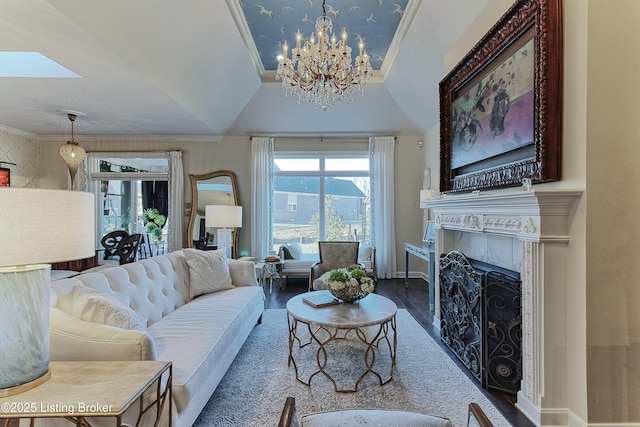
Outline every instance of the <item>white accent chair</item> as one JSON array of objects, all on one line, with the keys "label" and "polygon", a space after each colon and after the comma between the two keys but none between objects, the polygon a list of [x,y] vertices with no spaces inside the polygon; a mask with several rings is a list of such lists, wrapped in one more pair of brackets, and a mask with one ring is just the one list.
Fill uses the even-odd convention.
[{"label": "white accent chair", "polygon": [[410,427],[454,427],[450,420],[433,415],[422,414],[417,412],[391,410],[387,409],[347,409],[334,411],[319,412],[298,417],[295,408],[295,398],[287,396],[278,427],[292,427],[296,426],[307,427],[321,427],[330,426],[334,427],[345,426],[380,426],[391,427],[395,426]]}]

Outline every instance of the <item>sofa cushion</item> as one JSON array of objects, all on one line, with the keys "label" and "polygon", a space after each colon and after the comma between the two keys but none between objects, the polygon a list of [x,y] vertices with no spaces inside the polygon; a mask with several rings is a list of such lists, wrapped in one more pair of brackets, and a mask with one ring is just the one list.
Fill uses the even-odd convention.
[{"label": "sofa cushion", "polygon": [[205,294],[233,288],[229,267],[226,256],[226,250],[222,249],[211,251],[203,251],[195,249],[183,249],[188,266],[189,264],[190,284],[190,296],[193,298]]},{"label": "sofa cushion", "polygon": [[360,261],[371,261],[372,254],[373,250],[372,246],[368,245],[363,245],[359,248],[358,259]]},{"label": "sofa cushion", "polygon": [[303,253],[301,259],[297,260],[285,260],[283,268],[285,271],[291,271],[304,272],[305,274],[309,274],[311,266],[315,263],[319,261],[319,257],[317,253]]},{"label": "sofa cushion", "polygon": [[[220,370],[220,365],[224,366],[224,362],[235,357],[234,344],[247,324],[247,317],[253,316],[256,309],[262,311],[264,292],[259,286],[246,286],[204,295],[184,305],[147,329],[154,341],[158,360],[171,360],[173,364],[173,397],[178,411],[182,411],[203,387],[202,383],[206,380],[213,370]],[[224,375],[224,371],[220,373],[220,378]]]},{"label": "sofa cushion", "polygon": [[288,247],[285,245],[281,246],[282,256],[284,260],[288,260],[293,259],[293,258]]},{"label": "sofa cushion", "polygon": [[287,244],[288,249],[291,255],[292,259],[296,260],[300,260],[302,256],[303,252],[302,248],[299,244],[295,242],[292,242]]},{"label": "sofa cushion", "polygon": [[77,286],[74,290],[71,305],[71,314],[76,317],[86,321],[118,327],[124,329],[133,329],[143,331],[147,329],[136,313],[115,297],[111,295],[89,288],[81,286]]},{"label": "sofa cushion", "polygon": [[66,295],[76,284],[82,284],[105,293],[115,296],[132,309],[148,327],[179,307],[191,300],[189,293],[189,267],[182,251],[176,251],[167,254],[156,256],[132,263],[108,268],[92,273],[84,273],[74,277],[51,283],[60,298],[52,298],[52,306],[56,306],[70,313],[71,298]]}]

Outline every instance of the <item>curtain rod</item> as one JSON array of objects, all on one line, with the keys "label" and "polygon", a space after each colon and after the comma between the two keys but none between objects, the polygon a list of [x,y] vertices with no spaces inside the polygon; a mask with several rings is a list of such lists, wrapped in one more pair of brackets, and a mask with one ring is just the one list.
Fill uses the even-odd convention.
[{"label": "curtain rod", "polygon": [[184,149],[165,149],[163,150],[92,150],[90,151],[88,150],[85,152],[90,153],[166,153],[172,151],[177,151],[182,153]]},{"label": "curtain rod", "polygon": [[[368,142],[370,137],[360,136],[350,136],[346,137],[334,136],[288,136],[277,136],[275,137],[271,136],[275,142],[280,141],[306,141],[329,142]],[[257,136],[256,134],[251,137]]]}]

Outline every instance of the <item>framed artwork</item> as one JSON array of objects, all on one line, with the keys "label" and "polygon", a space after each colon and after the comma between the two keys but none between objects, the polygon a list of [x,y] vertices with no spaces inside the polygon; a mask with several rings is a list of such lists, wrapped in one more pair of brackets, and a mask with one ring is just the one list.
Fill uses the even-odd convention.
[{"label": "framed artwork", "polygon": [[1,168],[0,166],[0,187],[9,187],[10,185],[10,169],[6,168]]},{"label": "framed artwork", "polygon": [[526,177],[533,183],[559,180],[561,167],[562,103],[562,27],[561,0],[517,0],[486,35],[456,66],[440,83],[441,163],[441,192],[470,191],[519,185]]}]

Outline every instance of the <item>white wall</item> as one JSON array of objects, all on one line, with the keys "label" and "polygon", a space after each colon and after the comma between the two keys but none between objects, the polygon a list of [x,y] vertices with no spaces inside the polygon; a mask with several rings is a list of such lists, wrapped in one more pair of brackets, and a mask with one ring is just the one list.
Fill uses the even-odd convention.
[{"label": "white wall", "polygon": [[10,176],[11,186],[20,187],[39,187],[42,173],[41,166],[41,159],[39,143],[30,136],[13,132],[4,131],[0,129],[0,161],[4,162],[15,163],[15,165],[4,164],[0,164],[1,167],[10,169]]},{"label": "white wall", "polygon": [[640,112],[640,56],[637,42],[640,36],[637,21],[640,16],[640,3],[636,0],[589,0],[582,9],[586,18],[587,31],[586,50],[586,137],[587,186],[589,190],[586,225],[587,229],[587,363],[589,423],[640,423],[640,327],[640,287],[638,283],[640,267],[637,256],[640,251],[638,215],[640,204],[639,180],[640,136],[637,122]]}]

